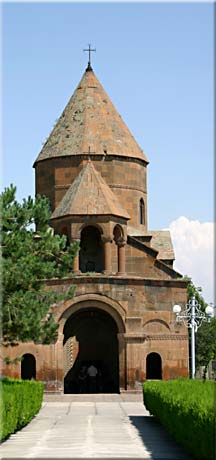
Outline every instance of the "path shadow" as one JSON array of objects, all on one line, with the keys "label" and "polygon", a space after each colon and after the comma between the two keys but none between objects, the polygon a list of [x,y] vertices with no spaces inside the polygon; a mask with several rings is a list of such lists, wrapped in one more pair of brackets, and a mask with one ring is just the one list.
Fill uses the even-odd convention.
[{"label": "path shadow", "polygon": [[191,454],[187,453],[179,444],[177,444],[165,430],[160,423],[155,417],[151,416],[134,416],[130,415],[129,417],[131,424],[135,427],[138,432],[139,436],[146,448],[149,452],[149,457],[153,460],[194,460]]}]

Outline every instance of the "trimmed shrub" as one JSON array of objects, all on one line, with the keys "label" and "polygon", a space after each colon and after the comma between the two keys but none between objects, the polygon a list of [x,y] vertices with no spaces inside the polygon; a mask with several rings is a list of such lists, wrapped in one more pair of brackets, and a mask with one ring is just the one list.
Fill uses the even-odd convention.
[{"label": "trimmed shrub", "polygon": [[215,418],[214,395],[216,387],[215,382],[195,380],[180,378],[181,379],[166,381],[149,381],[144,384],[144,403],[148,411],[159,419],[161,423],[174,439],[196,458],[202,460],[215,460]]},{"label": "trimmed shrub", "polygon": [[1,388],[0,411],[1,415],[0,434],[0,440],[4,440],[10,435],[27,424],[41,408],[43,396],[43,383],[32,381],[7,378],[3,378],[0,382]]}]

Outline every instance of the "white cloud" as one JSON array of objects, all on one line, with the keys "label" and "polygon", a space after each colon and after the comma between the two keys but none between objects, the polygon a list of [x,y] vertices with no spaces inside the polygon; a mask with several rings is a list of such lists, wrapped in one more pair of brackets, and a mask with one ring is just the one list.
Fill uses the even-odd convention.
[{"label": "white cloud", "polygon": [[170,223],[169,229],[171,233],[175,254],[175,259],[174,268],[182,274],[191,277],[194,284],[202,287],[202,294],[207,303],[214,302],[214,223],[212,222],[201,223],[197,220],[190,220],[183,216]]}]

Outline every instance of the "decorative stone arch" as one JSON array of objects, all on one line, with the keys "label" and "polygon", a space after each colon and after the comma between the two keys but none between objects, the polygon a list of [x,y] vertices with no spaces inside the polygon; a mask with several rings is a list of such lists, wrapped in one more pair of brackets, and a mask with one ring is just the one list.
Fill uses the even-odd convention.
[{"label": "decorative stone arch", "polygon": [[64,309],[55,320],[59,322],[59,333],[63,333],[63,330],[65,322],[72,314],[83,308],[90,308],[94,305],[95,308],[101,309],[110,314],[116,323],[120,334],[125,333],[125,323],[126,311],[124,307],[118,302],[103,295],[95,294],[84,294],[79,296],[75,296],[73,299],[67,301],[64,305]]},{"label": "decorative stone arch", "polygon": [[154,333],[155,332],[162,333],[163,331],[166,332],[170,331],[170,327],[167,322],[161,319],[155,318],[156,319],[151,319],[146,321],[143,325],[143,329],[150,333],[150,332]]},{"label": "decorative stone arch", "polygon": [[146,357],[146,379],[159,380],[163,379],[162,378],[162,358],[160,353],[152,351]]},{"label": "decorative stone arch", "polygon": [[80,240],[81,236],[81,233],[85,227],[92,226],[98,229],[101,235],[104,235],[106,232],[106,224],[95,222],[88,223],[84,222],[81,222],[77,223],[72,223],[72,239]]},{"label": "decorative stone arch", "polygon": [[105,234],[104,233],[104,227],[103,229],[104,225],[103,224],[99,224],[96,222],[90,223],[86,223],[86,222],[80,225],[80,234],[81,236],[81,232],[87,227],[91,226],[97,228],[101,235]]},{"label": "decorative stone arch", "polygon": [[34,355],[30,353],[25,353],[24,355],[23,353],[21,364],[21,377],[23,380],[27,380],[36,379],[36,359]]}]

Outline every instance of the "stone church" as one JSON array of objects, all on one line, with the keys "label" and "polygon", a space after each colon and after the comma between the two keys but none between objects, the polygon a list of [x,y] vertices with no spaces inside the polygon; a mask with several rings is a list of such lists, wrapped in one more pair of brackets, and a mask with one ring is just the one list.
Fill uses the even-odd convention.
[{"label": "stone church", "polygon": [[[79,378],[81,370],[86,369],[93,364],[97,370],[97,380],[96,391],[104,393],[138,390],[145,379],[171,379],[181,376],[188,376],[188,334],[183,324],[176,324],[172,308],[175,303],[184,305],[187,300],[187,284],[173,268],[174,254],[169,231],[148,230],[147,173],[148,159],[130,132],[97,78],[89,62],[82,78],[35,161],[36,193],[48,196],[52,210],[51,223],[55,233],[66,235],[69,242],[79,241],[80,247],[69,277],[60,280],[56,279],[47,281],[48,288],[59,292],[71,285],[76,285],[75,295],[72,299],[50,307],[59,323],[58,338],[55,344],[45,345],[22,343],[10,350],[11,358],[23,355],[23,362],[11,366],[10,375],[25,378],[34,378],[45,382],[46,391],[77,393],[81,391]],[[87,381],[83,392],[90,392]],[[158,196],[158,206],[162,205]]]}]

